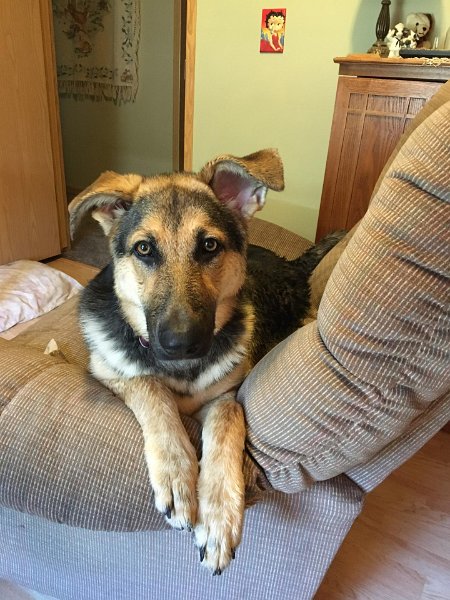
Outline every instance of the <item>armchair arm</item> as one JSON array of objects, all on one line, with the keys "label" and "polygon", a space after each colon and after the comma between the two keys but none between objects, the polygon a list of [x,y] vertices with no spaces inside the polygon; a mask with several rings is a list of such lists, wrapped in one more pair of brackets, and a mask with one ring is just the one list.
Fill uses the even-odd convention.
[{"label": "armchair arm", "polygon": [[256,366],[241,388],[239,398],[244,407],[248,425],[248,452],[264,471],[272,486],[287,492],[296,492],[314,481],[330,478],[365,463],[408,429],[408,425],[450,389],[449,247],[450,243],[450,102],[446,102],[414,131],[393,162],[365,216],[330,277],[319,308],[317,321],[307,325],[277,347]]}]

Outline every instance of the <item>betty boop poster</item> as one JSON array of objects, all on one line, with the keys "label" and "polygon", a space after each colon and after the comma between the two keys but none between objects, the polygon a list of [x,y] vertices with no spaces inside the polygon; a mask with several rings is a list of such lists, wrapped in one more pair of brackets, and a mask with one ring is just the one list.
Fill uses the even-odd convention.
[{"label": "betty boop poster", "polygon": [[285,30],[286,18],[286,9],[263,9],[262,12],[261,29],[260,52],[283,53],[284,49]]}]

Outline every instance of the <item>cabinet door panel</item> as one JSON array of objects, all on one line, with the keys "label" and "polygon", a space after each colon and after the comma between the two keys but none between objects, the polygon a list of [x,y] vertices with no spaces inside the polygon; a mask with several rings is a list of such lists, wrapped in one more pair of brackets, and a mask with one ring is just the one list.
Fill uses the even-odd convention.
[{"label": "cabinet door panel", "polygon": [[344,228],[348,230],[359,220],[364,216],[375,184],[388,158],[394,149],[404,129],[405,121],[404,117],[391,115],[390,116],[366,114],[363,123],[359,152],[351,194],[347,194],[349,204]]},{"label": "cabinet door panel", "polygon": [[49,27],[43,20],[44,14],[40,0],[1,0],[0,5],[0,127],[1,134],[0,155],[0,264],[21,258],[40,259],[58,254],[61,250],[58,215],[56,182],[61,174],[55,174],[54,151],[46,69],[46,51],[43,27]]},{"label": "cabinet door panel", "polygon": [[320,238],[332,231],[340,229],[350,229],[366,212],[374,187],[383,168],[410,120],[418,113],[426,102],[441,87],[440,83],[420,81],[339,77],[338,86],[327,160],[316,239]]}]

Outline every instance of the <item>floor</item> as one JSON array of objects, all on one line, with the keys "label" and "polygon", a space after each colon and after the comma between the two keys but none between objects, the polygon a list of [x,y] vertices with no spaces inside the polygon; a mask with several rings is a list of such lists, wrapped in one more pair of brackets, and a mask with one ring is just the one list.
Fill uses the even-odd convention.
[{"label": "floor", "polygon": [[412,458],[367,496],[363,512],[346,538],[314,600],[450,600],[450,433],[441,431]]},{"label": "floor", "polygon": [[[314,600],[450,600],[450,432],[441,431],[412,458],[367,496],[364,510],[347,537]],[[93,267],[62,258],[48,263],[54,267],[60,269],[84,284],[98,271]],[[0,600],[46,600],[40,595],[30,595],[0,579]]]}]

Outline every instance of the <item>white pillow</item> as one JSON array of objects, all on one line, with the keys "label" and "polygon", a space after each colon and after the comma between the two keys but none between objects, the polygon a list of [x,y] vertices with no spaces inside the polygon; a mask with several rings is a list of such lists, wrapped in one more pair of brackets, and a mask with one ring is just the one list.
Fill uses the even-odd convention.
[{"label": "white pillow", "polygon": [[84,287],[71,277],[42,263],[28,260],[19,260],[8,264],[0,266],[0,333],[19,323],[33,319],[52,310],[79,292]]}]

